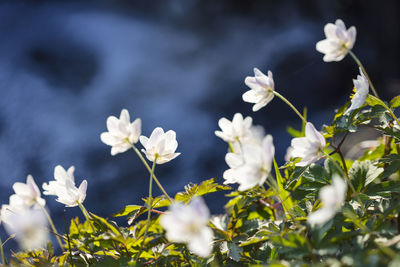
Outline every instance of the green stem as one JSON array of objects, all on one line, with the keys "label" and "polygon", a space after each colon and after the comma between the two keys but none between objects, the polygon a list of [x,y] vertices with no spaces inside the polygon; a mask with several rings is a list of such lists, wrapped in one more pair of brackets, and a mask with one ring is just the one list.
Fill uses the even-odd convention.
[{"label": "green stem", "polygon": [[399,126],[400,126],[400,123],[398,119],[390,108],[382,101],[383,104],[386,110],[391,114],[392,118],[396,121]]},{"label": "green stem", "polygon": [[78,205],[87,221],[88,221],[94,233],[95,231],[95,229],[92,223],[90,214],[88,212],[85,207],[84,207],[82,203],[78,203]]},{"label": "green stem", "polygon": [[307,123],[307,121],[299,111],[283,96],[274,90],[270,90],[270,92],[271,92],[285,102],[288,106],[292,108],[292,109],[301,119],[304,123]]},{"label": "green stem", "polygon": [[63,252],[64,252],[64,248],[61,240],[54,224],[49,214],[45,208],[44,206],[40,205],[40,206],[42,209],[44,213],[47,218],[52,229],[55,234],[57,240],[60,247]]},{"label": "green stem", "polygon": [[375,89],[374,85],[373,85],[371,80],[367,73],[365,68],[364,67],[361,62],[351,50],[349,50],[349,53],[354,60],[361,69],[363,73],[367,79],[370,85],[371,89],[372,90],[375,97],[379,98],[379,97],[376,90]]},{"label": "green stem", "polygon": [[3,245],[2,241],[0,237],[0,245],[1,243],[0,252],[2,260],[2,264],[6,265],[8,264],[5,256],[3,247],[4,243]]},{"label": "green stem", "polygon": [[[143,163],[148,171],[151,173],[151,169],[150,167],[144,158],[139,150],[133,145],[132,146],[132,147]],[[172,203],[172,199],[171,198],[167,193],[155,175],[153,173],[153,178],[154,180],[157,184],[160,189],[166,198]]]},{"label": "green stem", "polygon": [[146,226],[143,238],[143,243],[140,250],[137,255],[136,257],[136,261],[138,260],[143,249],[145,244],[145,240],[146,240],[150,222],[152,206],[152,182],[153,180],[155,167],[157,159],[157,153],[156,155],[152,165],[150,176],[149,190],[148,211],[147,217]]}]

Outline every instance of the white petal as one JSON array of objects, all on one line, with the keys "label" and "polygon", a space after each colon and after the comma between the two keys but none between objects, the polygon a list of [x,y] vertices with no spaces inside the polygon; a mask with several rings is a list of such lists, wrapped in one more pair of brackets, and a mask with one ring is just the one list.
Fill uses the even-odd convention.
[{"label": "white petal", "polygon": [[211,229],[207,227],[204,227],[200,233],[192,238],[189,242],[188,245],[189,250],[195,254],[201,257],[205,258],[209,256],[211,254],[212,248],[213,233]]},{"label": "white petal", "polygon": [[149,140],[148,138],[144,136],[140,136],[139,140],[143,147],[146,148],[148,144],[148,140]]},{"label": "white petal", "polygon": [[130,122],[130,117],[129,113],[126,109],[122,109],[124,110],[121,110],[120,117],[121,118],[119,118],[122,123],[126,125],[128,125]]},{"label": "white petal", "polygon": [[119,130],[119,122],[118,118],[117,118],[114,116],[109,116],[107,119],[107,123],[106,121],[108,131],[111,132],[118,132]]},{"label": "white petal", "polygon": [[333,218],[336,213],[336,211],[332,209],[326,208],[320,208],[320,209],[316,211],[309,214],[307,220],[310,225],[323,224]]}]

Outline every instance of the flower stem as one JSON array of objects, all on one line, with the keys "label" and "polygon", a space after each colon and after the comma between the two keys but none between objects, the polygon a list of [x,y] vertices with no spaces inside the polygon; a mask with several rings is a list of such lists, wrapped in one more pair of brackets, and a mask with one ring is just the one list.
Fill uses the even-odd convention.
[{"label": "flower stem", "polygon": [[372,90],[375,97],[379,98],[379,97],[375,88],[370,78],[367,73],[365,68],[364,67],[361,62],[351,50],[349,50],[349,53],[354,60],[361,69],[363,73],[367,79],[370,85],[371,89]]},{"label": "flower stem", "polygon": [[92,223],[90,214],[88,212],[85,207],[84,207],[82,203],[78,203],[78,205],[87,221],[88,221],[94,233],[95,231],[95,229]]},{"label": "flower stem", "polygon": [[307,123],[307,121],[299,111],[283,96],[274,90],[271,90],[271,92],[285,102],[300,118],[304,123]]},{"label": "flower stem", "polygon": [[6,265],[8,264],[4,253],[3,245],[4,245],[0,237],[0,244],[1,244],[0,248],[0,252],[2,260],[2,264]]},{"label": "flower stem", "polygon": [[155,167],[157,159],[157,155],[156,155],[152,165],[150,176],[149,189],[148,211],[146,225],[145,231],[143,237],[143,243],[139,252],[138,253],[136,257],[136,261],[138,260],[143,249],[145,241],[147,237],[151,215],[152,207],[152,182],[153,180]]},{"label": "flower stem", "polygon": [[55,234],[57,240],[60,247],[63,252],[64,252],[64,248],[61,240],[54,224],[49,214],[44,206],[40,205],[40,206],[42,209],[44,213],[47,218],[52,229]]},{"label": "flower stem", "polygon": [[[133,145],[132,146],[132,147],[143,163],[148,171],[151,173],[151,169],[150,167],[138,149]],[[166,198],[172,203],[172,199],[171,198],[167,193],[153,172],[153,178],[154,180],[157,184],[160,189],[163,193]]]}]

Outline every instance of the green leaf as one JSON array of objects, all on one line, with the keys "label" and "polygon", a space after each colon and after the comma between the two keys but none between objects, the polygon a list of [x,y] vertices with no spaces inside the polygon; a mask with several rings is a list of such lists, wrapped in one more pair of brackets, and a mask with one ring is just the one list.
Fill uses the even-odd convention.
[{"label": "green leaf", "polygon": [[379,105],[384,106],[385,106],[384,102],[378,98],[374,96],[369,94],[366,99],[366,103],[371,106]]},{"label": "green leaf", "polygon": [[395,108],[399,107],[400,105],[400,95],[396,96],[390,101],[390,107]]},{"label": "green leaf", "polygon": [[349,170],[349,176],[352,183],[357,192],[359,192],[366,186],[372,182],[383,172],[383,168],[381,168],[374,166],[372,162],[368,160],[364,161],[355,161],[352,166]]},{"label": "green leaf", "polygon": [[125,206],[125,208],[113,214],[112,216],[115,217],[127,216],[129,214],[142,208],[142,206],[138,205],[127,205],[129,206]]},{"label": "green leaf", "polygon": [[342,176],[343,172],[345,172],[341,168],[340,164],[333,159],[331,158],[327,158],[324,163],[324,166],[328,174],[328,177],[332,177],[335,174],[339,174],[337,175]]},{"label": "green leaf", "polygon": [[232,242],[228,242],[227,244],[228,248],[228,257],[237,262],[239,262],[241,258],[241,253],[243,252],[243,248],[238,246],[238,245]]},{"label": "green leaf", "polygon": [[185,192],[180,192],[175,195],[175,200],[185,202],[185,203],[190,201],[192,197],[196,196],[200,196],[211,193],[219,191],[227,190],[231,190],[232,188],[228,186],[224,185],[220,185],[217,183],[215,178],[213,178],[208,180],[204,181],[199,185],[191,183],[185,186]]},{"label": "green leaf", "polygon": [[387,155],[386,157],[379,160],[380,163],[385,163],[385,169],[382,175],[382,177],[387,177],[396,172],[400,170],[400,155],[398,154],[389,154],[391,155]]},{"label": "green leaf", "polygon": [[109,222],[105,219],[92,213],[89,214],[94,218],[95,222],[96,220],[103,224],[105,226],[110,230],[116,235],[121,235],[121,233],[118,228],[118,227],[115,223],[111,222]]},{"label": "green leaf", "polygon": [[329,174],[326,169],[321,166],[317,164],[311,164],[308,169],[304,172],[303,177],[309,181],[312,182],[316,182],[324,184],[328,184],[330,179]]},{"label": "green leaf", "polygon": [[400,193],[400,182],[394,181],[387,181],[383,182],[369,186],[365,192],[366,195],[374,196],[380,193],[384,193],[391,192]]},{"label": "green leaf", "polygon": [[[281,198],[284,209],[287,209],[286,212],[290,211],[292,208],[294,206],[289,192],[285,190],[284,185],[284,180],[280,172],[277,164],[275,158],[273,158],[273,160],[275,171],[277,182],[279,193],[279,194]],[[288,213],[287,216],[289,216]]]}]

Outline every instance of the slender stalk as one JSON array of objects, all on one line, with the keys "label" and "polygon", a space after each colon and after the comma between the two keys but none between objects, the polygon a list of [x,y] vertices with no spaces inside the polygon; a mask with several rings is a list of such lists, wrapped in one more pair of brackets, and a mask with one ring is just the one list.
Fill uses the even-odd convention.
[{"label": "slender stalk", "polygon": [[[133,145],[132,146],[132,147],[143,163],[148,171],[151,173],[151,169],[150,167],[138,149]],[[153,173],[153,178],[154,180],[157,184],[161,191],[163,192],[164,196],[168,198],[168,199],[172,204],[172,200],[171,198],[165,190],[155,175]]]},{"label": "slender stalk", "polygon": [[283,96],[274,90],[270,90],[270,92],[271,92],[285,102],[288,106],[292,108],[292,109],[300,118],[304,123],[307,123],[307,121],[299,111]]},{"label": "slender stalk", "polygon": [[87,221],[88,221],[94,233],[95,231],[95,229],[92,223],[90,214],[88,212],[85,207],[84,207],[82,203],[78,203],[78,205]]},{"label": "slender stalk", "polygon": [[72,265],[73,263],[71,247],[70,242],[69,231],[67,225],[67,221],[65,215],[65,211],[66,213],[65,208],[63,214],[63,215],[65,231],[67,239],[68,248],[69,254],[70,264]]},{"label": "slender stalk", "polygon": [[64,248],[61,240],[54,224],[51,218],[49,213],[47,211],[44,206],[40,205],[40,206],[42,209],[44,213],[47,218],[52,229],[55,234],[57,240],[60,247],[63,252],[64,252]]},{"label": "slender stalk", "polygon": [[378,95],[376,90],[370,78],[367,73],[365,68],[364,67],[361,62],[351,50],[349,50],[349,53],[354,60],[361,69],[368,81],[375,97],[379,98],[379,95]]},{"label": "slender stalk", "polygon": [[150,222],[152,207],[152,182],[153,180],[155,167],[157,159],[157,153],[154,160],[154,161],[152,165],[150,176],[149,189],[148,212],[147,216],[146,225],[145,231],[143,237],[143,243],[140,250],[137,255],[136,257],[136,261],[138,260],[143,249],[145,241],[146,240]]},{"label": "slender stalk", "polygon": [[2,260],[2,264],[6,265],[8,264],[5,256],[3,247],[3,243],[0,237],[0,245],[1,243],[0,252]]}]

